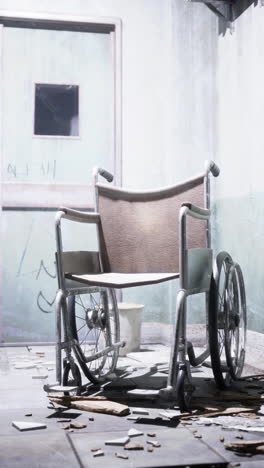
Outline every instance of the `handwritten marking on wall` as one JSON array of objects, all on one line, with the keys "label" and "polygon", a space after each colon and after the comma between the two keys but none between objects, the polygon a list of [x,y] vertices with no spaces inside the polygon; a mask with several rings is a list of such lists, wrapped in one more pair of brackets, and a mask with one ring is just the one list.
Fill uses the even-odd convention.
[{"label": "handwritten marking on wall", "polygon": [[[40,290],[37,297],[37,305],[40,310],[44,313],[51,313],[54,311],[51,309],[55,301],[55,297],[50,301],[48,300],[42,292],[41,290]],[[43,300],[44,304],[43,306],[41,303],[41,299]],[[50,308],[47,310],[46,306]]]},{"label": "handwritten marking on wall", "polygon": [[56,273],[54,274],[50,273],[45,265],[43,259],[42,261],[41,259],[40,264],[36,277],[36,279],[38,279],[40,275],[41,271],[43,271],[50,277],[55,279],[56,277]]},{"label": "handwritten marking on wall", "polygon": [[38,175],[45,176],[51,176],[54,180],[56,176],[56,165],[57,163],[55,159],[51,161],[43,161],[39,163],[33,164],[26,163],[22,166],[19,167],[16,163],[7,163],[7,174],[13,178],[22,177],[30,177]]}]

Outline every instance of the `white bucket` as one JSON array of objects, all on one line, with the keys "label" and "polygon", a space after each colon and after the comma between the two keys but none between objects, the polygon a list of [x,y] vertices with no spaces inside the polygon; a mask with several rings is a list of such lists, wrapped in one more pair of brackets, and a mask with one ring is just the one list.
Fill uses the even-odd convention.
[{"label": "white bucket", "polygon": [[127,353],[140,350],[141,336],[141,327],[142,311],[145,306],[141,304],[125,303],[118,303],[119,316],[120,320],[120,341],[126,341],[125,347],[119,347],[119,355],[124,357]]}]

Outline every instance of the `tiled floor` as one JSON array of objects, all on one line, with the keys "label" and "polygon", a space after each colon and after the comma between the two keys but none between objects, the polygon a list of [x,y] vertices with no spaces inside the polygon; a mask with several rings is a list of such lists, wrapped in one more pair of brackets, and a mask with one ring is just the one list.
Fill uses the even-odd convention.
[{"label": "tiled floor", "polygon": [[[0,373],[1,377],[0,398],[0,468],[7,468],[61,468],[73,468],[81,466],[86,468],[119,467],[141,468],[175,466],[227,466],[228,462],[239,463],[241,467],[264,467],[264,455],[258,455],[246,459],[226,450],[219,438],[223,433],[226,441],[236,440],[237,430],[224,431],[220,425],[205,426],[194,420],[188,426],[175,421],[170,421],[167,417],[160,418],[160,412],[169,407],[167,403],[154,398],[156,390],[166,383],[166,373],[149,370],[155,364],[168,364],[170,349],[159,345],[146,346],[140,353],[131,353],[128,357],[120,358],[118,366],[130,365],[130,373],[121,379],[112,383],[112,388],[126,399],[132,411],[134,406],[146,408],[149,414],[136,422],[123,417],[73,410],[60,411],[48,408],[49,402],[47,395],[43,390],[43,383],[53,383],[55,379],[55,355],[53,347],[32,347],[31,351],[24,347],[0,348]],[[135,438],[144,445],[144,451],[130,452],[128,460],[116,458],[115,452],[124,450],[105,446],[104,441],[108,438],[124,437],[132,426],[144,432],[143,436]],[[192,374],[200,395],[215,388],[210,369],[201,366]],[[47,428],[33,431],[20,432],[12,425],[12,421],[33,421],[46,424]],[[62,417],[68,417],[86,424],[85,428],[69,433],[62,429],[62,424],[57,420]],[[148,432],[155,432],[161,446],[152,452],[147,451],[147,437]],[[144,388],[152,391],[153,395],[139,399],[126,391]],[[243,433],[244,440],[262,439],[262,433]],[[95,458],[90,449],[99,445],[104,451],[104,456]],[[254,374],[261,371],[245,367],[246,374]],[[196,429],[202,434],[200,439],[193,436]],[[35,353],[44,351],[45,356],[40,357]],[[31,378],[47,374],[45,379]],[[20,364],[28,365],[28,368],[18,368]],[[259,426],[262,421],[262,415],[258,421]],[[89,416],[93,416],[93,421],[89,421]]]}]

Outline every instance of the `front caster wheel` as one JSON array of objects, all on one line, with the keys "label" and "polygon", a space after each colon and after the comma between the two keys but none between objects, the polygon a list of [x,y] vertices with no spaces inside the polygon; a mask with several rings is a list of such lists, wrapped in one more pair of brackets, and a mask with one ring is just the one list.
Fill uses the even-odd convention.
[{"label": "front caster wheel", "polygon": [[74,386],[78,388],[73,392],[64,392],[64,395],[80,395],[82,383],[81,374],[78,366],[74,363],[67,362],[63,370],[63,378],[62,380],[63,386],[67,386],[72,387]]}]

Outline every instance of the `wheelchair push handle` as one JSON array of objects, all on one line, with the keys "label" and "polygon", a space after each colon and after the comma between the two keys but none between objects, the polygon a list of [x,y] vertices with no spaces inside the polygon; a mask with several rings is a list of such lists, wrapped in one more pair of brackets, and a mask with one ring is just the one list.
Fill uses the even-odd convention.
[{"label": "wheelchair push handle", "polygon": [[98,174],[108,181],[109,183],[113,181],[114,177],[111,173],[106,170],[102,168],[95,167],[93,171],[93,174],[97,182]]},{"label": "wheelchair push handle", "polygon": [[207,173],[211,172],[214,177],[218,177],[220,173],[220,169],[216,163],[212,161],[206,161],[206,171]]}]

